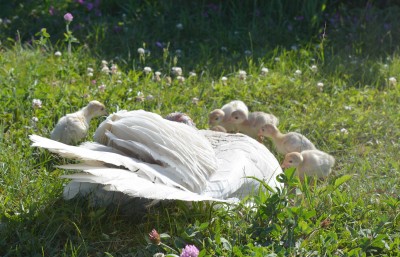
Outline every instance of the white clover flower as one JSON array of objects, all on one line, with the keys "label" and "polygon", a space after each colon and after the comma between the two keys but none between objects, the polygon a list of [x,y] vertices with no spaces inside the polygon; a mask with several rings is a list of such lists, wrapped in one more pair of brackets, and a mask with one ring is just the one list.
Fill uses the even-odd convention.
[{"label": "white clover flower", "polygon": [[311,68],[312,71],[316,73],[318,71],[318,67],[316,65],[312,65]]},{"label": "white clover flower", "polygon": [[391,77],[387,80],[389,80],[389,84],[392,85],[396,85],[397,83],[397,81],[395,77]]},{"label": "white clover flower", "polygon": [[279,63],[280,59],[279,57],[275,57],[274,59],[277,63],[278,61]]},{"label": "white clover flower", "polygon": [[387,64],[385,64],[383,65],[384,69],[388,69],[389,67],[389,65]]},{"label": "white clover flower", "polygon": [[32,117],[31,121],[34,123],[36,123],[40,120],[36,117]]},{"label": "white clover flower", "polygon": [[302,71],[300,70],[296,70],[295,73],[296,76],[300,76],[302,73]]},{"label": "white clover flower", "polygon": [[178,30],[182,30],[183,28],[183,24],[182,23],[178,23],[177,25],[176,23],[176,27]]},{"label": "white clover flower", "polygon": [[106,74],[109,74],[110,72],[110,68],[109,70],[108,66],[104,65],[106,66],[103,66],[102,70],[100,71]]},{"label": "white clover flower", "polygon": [[105,60],[103,60],[101,61],[102,65],[103,66],[107,66],[108,64],[109,63]]},{"label": "white clover flower", "polygon": [[269,73],[269,69],[265,67],[264,66],[261,70],[261,75],[265,76],[266,75]]},{"label": "white clover flower", "polygon": [[170,76],[166,76],[165,79],[167,85],[170,85],[172,82],[172,80]]},{"label": "white clover flower", "polygon": [[177,76],[177,79],[179,83],[181,83],[185,82],[185,78],[182,76]]},{"label": "white clover flower", "polygon": [[62,55],[63,54],[59,51],[57,51],[53,54],[57,57],[61,57]]},{"label": "white clover flower", "polygon": [[244,80],[246,79],[247,75],[246,71],[242,70],[239,70],[238,75],[239,73],[239,79]]},{"label": "white clover flower", "polygon": [[225,84],[226,86],[228,79],[228,78],[224,76],[220,78],[222,79],[221,80],[224,86]]},{"label": "white clover flower", "polygon": [[112,64],[111,67],[111,73],[113,74],[117,74],[118,72],[118,68],[117,64]]},{"label": "white clover flower", "polygon": [[154,100],[154,96],[150,94],[147,96],[146,95],[146,100],[149,101],[150,101]]},{"label": "white clover flower", "polygon": [[145,50],[142,48],[138,48],[137,50],[138,54],[143,55],[145,54]]},{"label": "white clover flower", "polygon": [[340,132],[344,134],[348,134],[349,133],[347,129],[346,128],[342,128],[341,130],[340,128]]},{"label": "white clover flower", "polygon": [[130,88],[128,89],[128,93],[130,93],[134,90],[131,88]]},{"label": "white clover flower", "polygon": [[177,76],[181,76],[182,74],[182,68],[180,67],[172,67],[172,73]]},{"label": "white clover flower", "polygon": [[317,85],[317,87],[322,93],[324,85],[322,82],[318,82]]},{"label": "white clover flower", "polygon": [[41,108],[42,108],[42,101],[39,99],[33,99],[32,102],[32,106],[34,109]]},{"label": "white clover flower", "polygon": [[192,71],[193,72],[189,72],[189,77],[195,77],[198,75],[196,73]]},{"label": "white clover flower", "polygon": [[91,72],[90,72],[88,73],[87,74],[88,77],[93,77],[95,75]]},{"label": "white clover flower", "polygon": [[121,84],[122,84],[122,80],[117,80],[116,83]]},{"label": "white clover flower", "polygon": [[154,81],[159,82],[161,81],[161,72],[157,71],[154,73],[154,79],[153,77]]},{"label": "white clover flower", "polygon": [[350,106],[344,106],[344,109],[347,110],[352,110],[352,107]]},{"label": "white clover flower", "polygon": [[192,100],[192,104],[197,105],[199,101],[200,100],[196,97],[193,97]]},{"label": "white clover flower", "polygon": [[105,92],[106,85],[104,84],[100,84],[102,85],[98,86],[99,91],[103,93],[104,92]]},{"label": "white clover flower", "polygon": [[135,96],[135,101],[138,102],[143,102],[144,101],[144,97],[141,91],[138,91],[137,94],[136,98]]},{"label": "white clover flower", "polygon": [[152,72],[152,69],[149,67],[144,67],[144,70],[143,70],[145,74],[148,74]]},{"label": "white clover flower", "polygon": [[90,72],[93,73],[94,71],[94,69],[90,67],[89,68],[88,66],[87,71],[89,74]]}]

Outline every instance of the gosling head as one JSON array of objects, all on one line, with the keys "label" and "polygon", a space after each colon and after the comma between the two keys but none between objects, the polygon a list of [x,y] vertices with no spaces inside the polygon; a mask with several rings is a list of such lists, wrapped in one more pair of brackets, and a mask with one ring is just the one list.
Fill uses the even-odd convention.
[{"label": "gosling head", "polygon": [[247,116],[245,112],[241,110],[237,110],[233,112],[232,112],[230,117],[229,122],[233,124],[240,124],[244,122],[247,118]]},{"label": "gosling head", "polygon": [[216,109],[209,113],[209,125],[211,126],[215,126],[219,125],[224,118],[225,114],[223,110],[219,109]]},{"label": "gosling head", "polygon": [[98,101],[95,100],[90,102],[89,103],[85,108],[88,115],[88,116],[92,117],[96,117],[104,115],[108,115],[108,114],[104,105]]},{"label": "gosling head", "polygon": [[171,113],[166,116],[165,119],[176,122],[183,123],[190,126],[195,128],[196,126],[196,125],[193,121],[187,114],[179,112],[173,112],[175,113]]},{"label": "gosling head", "polygon": [[272,124],[265,124],[259,129],[258,134],[259,136],[263,136],[270,137],[274,135],[278,132],[278,130],[276,126]]},{"label": "gosling head", "polygon": [[303,156],[298,152],[291,152],[293,153],[288,153],[286,154],[283,162],[281,166],[283,168],[296,167],[300,165],[303,161]]}]

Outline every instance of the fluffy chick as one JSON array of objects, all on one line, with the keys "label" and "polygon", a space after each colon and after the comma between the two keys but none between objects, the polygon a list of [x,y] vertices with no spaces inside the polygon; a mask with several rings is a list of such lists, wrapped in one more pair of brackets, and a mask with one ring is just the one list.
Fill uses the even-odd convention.
[{"label": "fluffy chick", "polygon": [[212,127],[218,126],[218,125],[223,127],[229,132],[237,132],[237,128],[234,123],[233,125],[230,121],[231,114],[232,112],[240,110],[247,119],[248,113],[248,108],[244,102],[239,100],[234,100],[226,104],[220,109],[216,109],[209,113],[209,126]]},{"label": "fluffy chick", "polygon": [[89,104],[80,110],[74,113],[68,114],[60,118],[58,122],[51,133],[51,139],[67,144],[75,144],[81,140],[86,136],[89,129],[89,125],[92,118],[108,114],[107,113],[105,106],[101,103],[97,101],[91,101]]},{"label": "fluffy chick", "polygon": [[294,152],[286,154],[284,160],[282,164],[282,168],[296,167],[296,173],[300,179],[304,179],[304,175],[311,176],[311,177],[315,176],[319,178],[326,178],[330,173],[332,168],[335,163],[334,157],[322,151],[318,150],[307,150],[300,152]]},{"label": "fluffy chick", "polygon": [[299,133],[295,132],[290,132],[285,134],[280,132],[276,126],[272,124],[264,124],[260,129],[258,133],[259,136],[265,136],[270,138],[274,144],[278,152],[285,155],[285,154],[293,152],[301,152],[305,150],[315,150],[316,148],[312,142],[303,135]]},{"label": "fluffy chick", "polygon": [[258,133],[261,127],[266,124],[272,124],[277,126],[279,122],[278,118],[271,114],[266,113],[262,112],[253,112],[248,115],[248,117],[240,110],[232,112],[230,120],[231,123],[235,124],[240,132],[254,138],[259,138]]}]

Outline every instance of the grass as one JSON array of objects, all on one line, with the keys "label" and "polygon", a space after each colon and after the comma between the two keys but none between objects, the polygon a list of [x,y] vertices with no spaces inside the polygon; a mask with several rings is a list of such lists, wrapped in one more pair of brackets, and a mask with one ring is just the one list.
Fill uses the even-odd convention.
[{"label": "grass", "polygon": [[[186,244],[195,244],[201,251],[200,256],[398,256],[400,251],[400,202],[399,159],[400,119],[398,113],[400,86],[389,82],[390,76],[399,79],[400,61],[396,44],[399,35],[397,5],[384,9],[339,5],[340,18],[327,26],[323,39],[324,22],[306,25],[296,24],[289,16],[281,15],[277,27],[286,31],[270,41],[264,31],[279,35],[268,20],[261,21],[243,15],[236,10],[259,7],[263,16],[268,16],[263,3],[218,5],[221,13],[212,13],[214,8],[201,1],[196,7],[200,10],[207,10],[213,22],[193,10],[192,4],[182,4],[177,14],[163,17],[162,12],[173,13],[174,4],[166,2],[157,7],[145,2],[140,5],[104,1],[99,7],[103,14],[102,19],[77,4],[62,1],[56,6],[59,20],[52,25],[46,22],[55,18],[44,15],[47,11],[46,1],[13,9],[19,17],[3,28],[9,37],[19,29],[21,40],[2,40],[0,60],[0,203],[0,256],[150,256],[157,252],[176,253],[167,247],[148,244],[147,235],[154,227],[163,234],[163,243],[179,252]],[[190,208],[182,203],[164,203],[145,212],[131,210],[129,214],[117,208],[93,207],[88,199],[65,201],[61,199],[63,185],[68,182],[58,177],[66,172],[54,167],[67,161],[47,152],[31,148],[28,136],[33,133],[47,136],[61,116],[79,109],[92,99],[103,101],[111,112],[120,109],[143,109],[164,115],[174,111],[187,112],[200,128],[207,128],[207,113],[231,100],[240,98],[254,111],[270,112],[279,117],[281,131],[301,131],[322,150],[334,155],[337,162],[329,179],[310,187],[291,177],[291,171],[281,178],[288,186],[275,194],[263,189],[254,198],[254,207],[245,203],[216,209],[212,204],[196,203]],[[88,20],[83,30],[72,30],[79,43],[73,43],[71,56],[67,52],[67,43],[63,41],[63,13],[72,8],[75,18],[70,26]],[[103,74],[101,63],[103,59],[120,67],[117,74]],[[147,66],[162,73],[160,82],[155,81],[142,70]],[[37,23],[47,28],[50,38],[34,36],[42,28],[26,21],[36,18]],[[180,84],[170,70],[175,66],[182,67],[185,82]],[[122,21],[122,11],[127,17],[121,26],[122,32],[111,34],[110,26]],[[154,100],[136,101],[137,95],[154,96]],[[42,100],[42,108],[32,108],[33,98]],[[139,46],[151,51],[142,56],[137,53]],[[248,72],[244,81],[238,77],[239,69]],[[90,126],[93,133],[101,119],[95,119]],[[332,12],[319,13],[318,17],[335,17]],[[179,22],[185,26],[179,33],[174,26]],[[163,50],[154,45],[157,40],[165,44]],[[292,32],[285,29],[289,21],[294,24]],[[94,68],[93,77],[88,76],[87,67]],[[324,84],[322,93],[316,86],[320,81]],[[271,143],[266,140],[265,145],[275,153]],[[260,74],[263,67],[270,69],[266,75]],[[224,21],[228,16],[233,24],[233,28]],[[63,53],[60,57],[53,55],[58,49]],[[296,15],[295,6],[287,12]],[[220,80],[223,76],[228,78],[226,85]],[[27,45],[30,35],[36,39]],[[189,77],[189,71],[195,72],[197,76]],[[172,77],[171,84],[166,81],[167,75]],[[302,36],[303,30],[311,37]],[[385,24],[391,28],[382,31]],[[104,92],[98,87],[106,85]],[[294,75],[298,69],[303,74]],[[200,99],[196,105],[193,98]]]}]

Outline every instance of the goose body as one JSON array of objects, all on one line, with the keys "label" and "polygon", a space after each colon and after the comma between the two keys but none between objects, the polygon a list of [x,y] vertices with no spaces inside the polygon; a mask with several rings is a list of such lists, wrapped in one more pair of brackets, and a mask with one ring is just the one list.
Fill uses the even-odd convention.
[{"label": "goose body", "polygon": [[188,125],[167,120],[156,114],[140,110],[136,111],[120,111],[109,116],[96,130],[94,138],[95,142],[87,142],[77,146],[68,145],[35,135],[30,136],[34,146],[45,148],[66,158],[80,160],[82,163],[60,166],[65,169],[81,171],[79,173],[63,176],[73,180],[64,188],[64,198],[70,199],[78,195],[84,196],[91,191],[100,189],[103,193],[118,192],[130,197],[139,197],[148,199],[163,200],[206,201],[204,200],[227,201],[232,198],[242,198],[257,189],[258,181],[248,177],[253,176],[266,181],[272,188],[281,187],[276,178],[282,171],[278,162],[268,149],[256,141],[244,135],[238,134],[230,134],[207,130],[198,130]]},{"label": "goose body", "polygon": [[303,135],[299,133],[295,132],[290,132],[285,134],[280,132],[276,126],[272,124],[266,124],[260,128],[258,135],[261,136],[265,136],[271,138],[278,152],[285,155],[285,154],[293,152],[301,152],[305,150],[315,150],[316,148],[312,142]]},{"label": "goose body", "polygon": [[237,131],[237,127],[230,120],[232,112],[240,110],[247,119],[248,113],[249,113],[248,108],[244,102],[239,100],[234,100],[226,104],[220,109],[216,109],[209,113],[209,123],[210,127],[213,127],[219,125],[223,127],[229,132],[235,132]]},{"label": "goose body", "polygon": [[105,107],[103,104],[97,101],[91,101],[89,104],[80,110],[74,113],[68,114],[59,119],[59,120],[51,133],[51,139],[68,144],[75,144],[82,140],[86,136],[89,129],[89,125],[92,118],[107,114]]},{"label": "goose body", "polygon": [[261,112],[253,112],[248,115],[248,118],[242,111],[239,110],[232,112],[231,116],[230,121],[237,126],[240,132],[249,136],[253,138],[258,138],[258,133],[261,127],[266,124],[272,124],[276,126],[279,124],[279,119],[272,114]]},{"label": "goose body", "polygon": [[294,152],[286,154],[284,160],[282,164],[282,168],[296,167],[296,173],[302,180],[304,177],[304,175],[311,176],[315,176],[319,178],[326,178],[330,173],[335,161],[334,157],[322,151],[318,150],[307,150],[300,152]]}]

